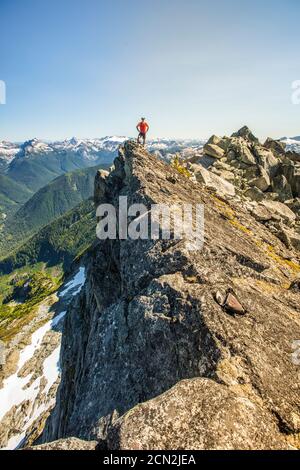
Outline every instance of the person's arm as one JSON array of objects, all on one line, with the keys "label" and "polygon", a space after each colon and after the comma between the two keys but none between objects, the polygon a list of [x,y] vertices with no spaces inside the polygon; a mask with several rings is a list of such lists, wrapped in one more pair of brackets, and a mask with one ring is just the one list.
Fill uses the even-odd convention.
[{"label": "person's arm", "polygon": [[147,124],[147,131],[145,132],[148,132],[149,128],[148,122]]},{"label": "person's arm", "polygon": [[140,124],[139,122],[136,127],[137,131],[140,132],[139,126]]}]

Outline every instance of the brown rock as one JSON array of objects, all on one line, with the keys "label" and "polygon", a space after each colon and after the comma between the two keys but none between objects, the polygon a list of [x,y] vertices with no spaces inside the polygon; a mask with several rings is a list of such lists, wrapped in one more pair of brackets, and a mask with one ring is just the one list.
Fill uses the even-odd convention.
[{"label": "brown rock", "polygon": [[226,310],[231,313],[236,314],[244,314],[245,312],[245,310],[240,303],[233,294],[229,293],[225,301],[224,306],[225,310]]},{"label": "brown rock", "polygon": [[252,400],[240,391],[236,394],[228,387],[207,379],[196,378],[182,381],[163,394],[147,402],[138,405],[123,416],[109,430],[107,442],[109,450],[213,450],[229,450],[282,449],[287,447],[283,439],[278,437],[275,423],[271,415],[266,412],[258,403]]},{"label": "brown rock", "polygon": [[43,444],[28,447],[23,450],[40,450],[38,451],[58,450],[62,451],[69,450],[95,450],[97,445],[97,441],[87,441],[79,439],[75,437],[68,437],[70,438],[62,439]]}]

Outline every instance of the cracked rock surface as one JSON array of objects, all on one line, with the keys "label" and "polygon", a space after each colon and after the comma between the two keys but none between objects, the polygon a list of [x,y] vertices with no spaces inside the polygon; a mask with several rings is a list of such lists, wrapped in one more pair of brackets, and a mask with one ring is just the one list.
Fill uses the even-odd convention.
[{"label": "cracked rock surface", "polygon": [[[300,405],[299,366],[292,361],[292,343],[300,338],[300,292],[297,288],[300,271],[299,252],[289,249],[268,227],[252,215],[253,206],[243,205],[237,200],[218,196],[203,183],[184,176],[171,166],[159,161],[134,142],[126,142],[115,162],[115,169],[108,175],[97,175],[95,186],[95,203],[109,202],[117,206],[120,194],[128,197],[128,204],[142,203],[149,207],[152,203],[179,204],[204,204],[205,218],[205,238],[203,249],[190,251],[186,240],[115,240],[97,241],[90,252],[85,286],[69,307],[64,326],[61,357],[62,375],[55,406],[44,431],[43,442],[74,436],[82,439],[101,440],[105,447],[115,449],[172,449],[256,449],[300,447]],[[242,315],[219,304],[214,297],[217,291],[226,296],[230,293],[243,309]],[[244,158],[250,158],[244,147]]]}]

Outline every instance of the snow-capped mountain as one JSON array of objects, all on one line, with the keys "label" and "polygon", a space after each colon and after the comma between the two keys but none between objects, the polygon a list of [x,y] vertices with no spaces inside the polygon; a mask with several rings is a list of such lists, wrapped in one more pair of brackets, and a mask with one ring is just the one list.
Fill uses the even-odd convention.
[{"label": "snow-capped mountain", "polygon": [[20,148],[18,144],[11,143],[9,142],[4,141],[0,142],[0,170],[2,170],[6,168],[19,152]]},{"label": "snow-capped mountain", "polygon": [[[45,154],[50,154],[54,152],[57,154],[71,153],[81,157],[84,160],[97,164],[100,156],[106,155],[108,158],[111,153],[111,159],[112,161],[120,144],[129,138],[122,136],[106,136],[106,137],[91,139],[78,139],[75,137],[62,141],[48,142],[42,141],[36,138],[20,143],[12,143],[4,141],[0,142],[0,169],[6,169],[16,159],[22,159]],[[163,157],[188,148],[195,149],[204,145],[205,140],[177,139],[172,139],[156,138],[148,141],[147,147],[150,152],[154,152]]]},{"label": "snow-capped mountain", "polygon": [[300,153],[300,136],[296,136],[291,138],[287,137],[282,138],[281,141],[285,143],[286,145],[286,150],[294,151],[295,152]]}]

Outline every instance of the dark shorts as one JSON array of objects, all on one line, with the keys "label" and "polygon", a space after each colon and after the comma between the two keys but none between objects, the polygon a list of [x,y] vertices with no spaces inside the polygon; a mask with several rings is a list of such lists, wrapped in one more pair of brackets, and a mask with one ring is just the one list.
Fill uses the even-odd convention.
[{"label": "dark shorts", "polygon": [[140,138],[141,136],[144,140],[146,137],[146,133],[140,132],[139,135]]}]

